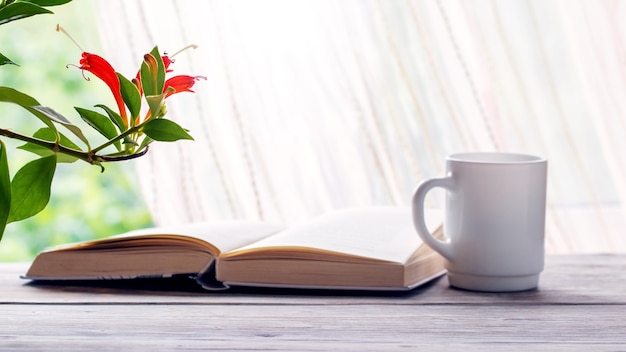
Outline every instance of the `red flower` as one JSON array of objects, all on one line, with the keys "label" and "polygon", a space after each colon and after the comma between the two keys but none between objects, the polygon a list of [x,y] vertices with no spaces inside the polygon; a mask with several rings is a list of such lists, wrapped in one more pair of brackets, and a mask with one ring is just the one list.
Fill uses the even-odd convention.
[{"label": "red flower", "polygon": [[167,73],[168,72],[172,72],[172,70],[168,70],[170,64],[174,62],[168,55],[163,55],[162,58],[163,64],[164,62],[164,67]]},{"label": "red flower", "polygon": [[191,89],[197,80],[203,79],[206,80],[206,77],[202,76],[179,75],[170,78],[165,81],[164,88],[165,96],[166,98],[176,93],[185,92],[195,92]]},{"label": "red flower", "polygon": [[[116,72],[112,66],[103,58],[97,55],[86,52],[82,52],[79,69],[90,72],[107,84],[114,96],[121,117],[126,128],[130,127],[129,120],[125,105],[121,92],[121,84]],[[183,92],[193,92],[192,88],[196,81],[207,78],[203,76],[178,75],[170,78],[165,81],[162,93],[164,93],[163,100],[173,94]],[[165,55],[161,57],[165,69],[167,73],[172,72],[168,67],[174,62],[169,56]],[[153,68],[149,71],[156,71],[157,64],[152,55],[148,54],[143,59]],[[133,82],[139,91],[140,96],[144,95],[140,79],[140,72],[138,72]],[[145,117],[139,121],[144,121],[150,117],[150,111],[148,111]]]},{"label": "red flower", "polygon": [[121,93],[121,88],[119,79],[113,67],[103,58],[97,55],[86,52],[83,52],[80,62],[80,69],[90,72],[107,84],[111,91],[114,97],[123,121],[126,127],[128,127],[128,119],[124,102]]}]

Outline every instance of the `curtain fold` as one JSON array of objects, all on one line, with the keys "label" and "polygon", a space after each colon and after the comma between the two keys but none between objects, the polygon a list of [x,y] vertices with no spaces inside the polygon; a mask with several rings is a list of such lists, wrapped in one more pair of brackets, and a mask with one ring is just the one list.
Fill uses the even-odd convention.
[{"label": "curtain fold", "polygon": [[[540,154],[549,160],[547,246],[549,253],[626,251],[626,240],[623,235],[626,192],[625,117],[626,103],[626,28],[623,2],[610,0],[455,1],[285,0],[109,0],[96,2],[104,52],[121,72],[132,75],[144,54],[155,45],[171,54],[191,43],[200,47],[177,54],[174,72],[208,76],[208,80],[197,83],[194,94],[180,94],[168,104],[169,117],[190,130],[196,141],[172,144],[155,144],[145,158],[138,159],[138,173],[146,200],[157,223],[166,224],[228,218],[254,218],[290,224],[336,208],[375,205],[410,205],[411,194],[420,180],[444,175],[446,154],[467,151],[495,151]],[[442,206],[443,197],[436,193],[428,199],[432,206]]]}]

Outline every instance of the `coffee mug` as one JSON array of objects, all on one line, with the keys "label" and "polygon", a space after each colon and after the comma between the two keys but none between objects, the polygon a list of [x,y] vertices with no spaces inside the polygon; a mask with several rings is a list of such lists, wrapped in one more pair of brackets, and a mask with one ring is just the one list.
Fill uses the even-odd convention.
[{"label": "coffee mug", "polygon": [[[417,187],[413,197],[413,221],[418,234],[425,243],[445,258],[450,286],[474,291],[503,292],[530,290],[538,287],[539,275],[543,270],[545,253],[544,243],[547,171],[547,161],[540,157],[530,155],[502,153],[464,153],[447,156],[447,177],[426,180]],[[424,218],[424,201],[428,192],[437,186],[446,190],[443,228],[444,240],[436,239],[427,229]]]}]

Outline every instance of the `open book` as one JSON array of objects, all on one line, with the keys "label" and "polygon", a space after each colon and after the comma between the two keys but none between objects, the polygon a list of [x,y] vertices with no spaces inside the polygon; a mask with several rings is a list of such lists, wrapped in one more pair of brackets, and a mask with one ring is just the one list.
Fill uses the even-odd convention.
[{"label": "open book", "polygon": [[[207,289],[226,288],[233,285],[248,286],[382,290],[404,290],[413,288],[444,273],[443,259],[424,244],[413,229],[409,209],[375,208],[341,210],[324,215],[303,224],[287,228],[258,222],[238,221],[211,224],[207,223],[139,230],[105,239],[55,247],[38,254],[24,278],[36,280],[74,280],[150,278],[183,275],[192,276]],[[430,219],[432,228],[442,221],[438,219]]]}]

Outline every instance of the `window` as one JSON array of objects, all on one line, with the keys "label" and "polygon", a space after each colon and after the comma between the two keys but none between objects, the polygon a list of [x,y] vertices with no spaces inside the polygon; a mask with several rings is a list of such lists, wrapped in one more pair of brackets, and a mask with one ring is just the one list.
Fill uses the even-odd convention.
[{"label": "window", "polygon": [[163,223],[224,218],[256,218],[290,223],[333,208],[368,205],[408,205],[413,189],[421,179],[443,174],[445,154],[463,151],[510,151],[544,155],[549,161],[549,184],[547,244],[549,252],[626,251],[626,240],[622,235],[626,189],[625,139],[626,82],[624,4],[613,1],[326,1],[172,1],[97,1],[104,49],[122,65],[157,43],[170,52],[193,42],[201,47],[178,61],[187,71],[205,75],[210,79],[197,87],[197,95],[169,107],[175,119],[191,130],[197,141],[179,146],[160,145],[138,163],[149,206],[157,221]]}]

